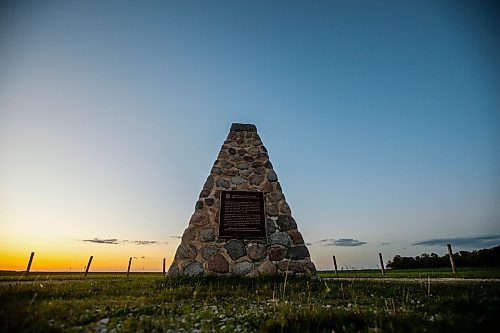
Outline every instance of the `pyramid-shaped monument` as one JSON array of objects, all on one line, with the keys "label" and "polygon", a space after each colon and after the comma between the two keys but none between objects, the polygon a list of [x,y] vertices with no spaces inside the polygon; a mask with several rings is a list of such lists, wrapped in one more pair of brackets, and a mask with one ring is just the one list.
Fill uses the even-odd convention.
[{"label": "pyramid-shaped monument", "polygon": [[302,236],[292,215],[267,152],[258,134],[255,125],[233,123],[230,132],[221,149],[196,203],[194,212],[183,234],[181,243],[177,249],[173,262],[168,271],[168,276],[225,275],[232,274],[251,277],[289,272],[299,274],[314,274],[316,270]]}]

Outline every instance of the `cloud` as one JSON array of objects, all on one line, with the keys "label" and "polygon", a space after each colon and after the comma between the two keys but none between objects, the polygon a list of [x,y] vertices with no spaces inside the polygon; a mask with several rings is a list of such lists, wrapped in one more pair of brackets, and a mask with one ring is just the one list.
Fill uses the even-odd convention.
[{"label": "cloud", "polygon": [[449,243],[453,246],[465,247],[470,248],[486,248],[495,246],[500,244],[500,233],[495,235],[490,235],[471,237],[442,238],[437,238],[414,242],[412,245],[431,246],[445,246]]},{"label": "cloud", "polygon": [[306,243],[306,246],[318,245],[327,247],[330,246],[338,246],[349,247],[360,246],[368,243],[365,242],[350,238],[349,239],[343,238],[339,239],[323,239],[319,241],[312,242]]},{"label": "cloud", "polygon": [[333,244],[326,246],[360,246],[368,243],[365,242],[354,239],[338,239],[333,242]]},{"label": "cloud", "polygon": [[378,245],[380,246],[385,246],[393,244],[392,242],[383,242]]},{"label": "cloud", "polygon": [[183,237],[175,235],[171,235],[170,237],[173,238],[180,239]]},{"label": "cloud", "polygon": [[127,243],[131,244],[140,245],[145,245],[164,244],[168,244],[168,242],[161,242],[154,240],[128,240],[110,239],[106,239],[95,238],[91,239],[85,239],[81,241],[88,242],[89,242],[101,244],[111,244],[115,245]]},{"label": "cloud", "polygon": [[149,241],[145,240],[147,241],[139,240],[131,240],[133,241],[128,241],[128,242],[138,245],[151,245],[159,243],[156,241]]},{"label": "cloud", "polygon": [[119,243],[118,239],[103,239],[96,238],[92,239],[86,239],[82,241],[86,242],[90,242],[102,244],[119,244]]}]

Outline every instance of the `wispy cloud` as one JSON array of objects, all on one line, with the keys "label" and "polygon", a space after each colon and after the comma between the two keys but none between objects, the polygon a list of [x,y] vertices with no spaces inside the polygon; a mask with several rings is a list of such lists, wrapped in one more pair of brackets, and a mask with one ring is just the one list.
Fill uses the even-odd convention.
[{"label": "wispy cloud", "polygon": [[442,238],[437,238],[414,242],[412,245],[431,246],[444,246],[449,243],[455,246],[465,247],[470,248],[481,248],[492,247],[500,244],[500,237],[499,233],[494,235],[490,235],[471,237]]},{"label": "wispy cloud", "polygon": [[119,244],[119,243],[118,239],[103,239],[96,238],[92,239],[86,239],[82,241],[86,242],[90,242],[102,244]]},{"label": "wispy cloud", "polygon": [[171,235],[170,237],[173,238],[180,239],[183,237],[176,235]]},{"label": "wispy cloud", "polygon": [[336,240],[330,245],[327,246],[360,246],[368,243],[354,239],[339,239],[337,240]]},{"label": "wispy cloud", "polygon": [[114,239],[108,239],[95,238],[91,239],[85,239],[81,241],[85,242],[89,242],[101,244],[110,244],[115,245],[129,243],[127,244],[144,245],[164,244],[168,244],[168,242],[161,242],[154,240],[121,240],[113,238]]},{"label": "wispy cloud", "polygon": [[124,243],[130,243],[138,245],[151,245],[159,243],[158,241],[140,240],[125,240],[121,242]]},{"label": "wispy cloud", "polygon": [[323,240],[306,243],[307,246],[312,246],[316,245],[328,247],[329,246],[338,246],[349,247],[360,246],[368,243],[365,243],[367,242],[356,240],[358,239],[346,238],[343,238],[339,239],[323,239]]},{"label": "wispy cloud", "polygon": [[392,242],[383,242],[378,245],[380,246],[385,246],[393,244]]}]

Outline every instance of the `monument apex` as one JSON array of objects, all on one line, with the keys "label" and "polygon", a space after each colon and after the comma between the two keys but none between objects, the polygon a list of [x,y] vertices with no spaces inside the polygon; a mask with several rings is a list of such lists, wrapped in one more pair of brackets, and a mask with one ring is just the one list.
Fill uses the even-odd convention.
[{"label": "monument apex", "polygon": [[195,205],[195,210],[182,236],[180,244],[168,272],[168,276],[225,275],[232,274],[251,277],[279,274],[287,272],[299,274],[314,274],[316,270],[310,259],[310,255],[287,203],[277,176],[269,159],[269,155],[258,134],[256,126],[252,124],[233,123],[229,133],[221,148]]}]

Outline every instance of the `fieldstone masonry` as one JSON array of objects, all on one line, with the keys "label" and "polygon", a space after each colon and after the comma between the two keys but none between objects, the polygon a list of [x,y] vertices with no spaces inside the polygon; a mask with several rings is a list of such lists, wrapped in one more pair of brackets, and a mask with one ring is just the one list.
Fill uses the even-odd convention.
[{"label": "fieldstone masonry", "polygon": [[[168,271],[169,276],[223,275],[232,274],[253,277],[278,274],[287,272],[299,274],[314,274],[316,270],[310,259],[310,255],[284,196],[277,176],[269,159],[267,151],[258,135],[255,125],[233,123],[230,132],[221,149],[195,205],[195,211],[190,220],[188,228],[184,232],[173,262]],[[218,237],[220,196],[222,190],[255,191],[263,192],[266,215],[266,239],[223,239]]]}]

